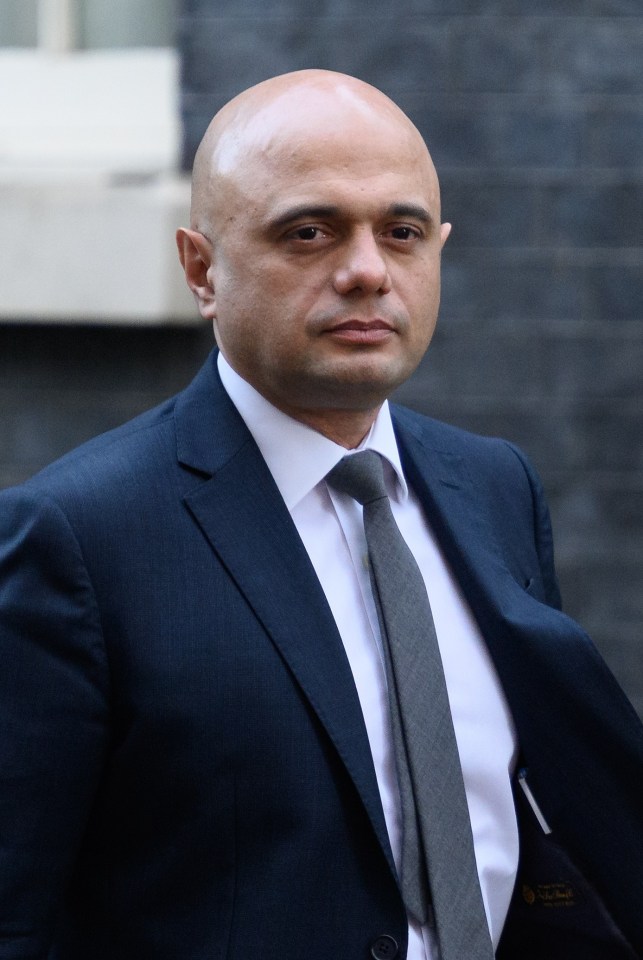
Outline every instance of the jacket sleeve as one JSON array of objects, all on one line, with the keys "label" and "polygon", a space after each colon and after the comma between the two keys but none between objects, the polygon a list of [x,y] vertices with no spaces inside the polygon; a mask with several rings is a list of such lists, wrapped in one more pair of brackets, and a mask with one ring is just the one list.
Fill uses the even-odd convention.
[{"label": "jacket sleeve", "polygon": [[519,461],[528,481],[531,493],[533,508],[534,540],[539,559],[547,603],[558,610],[562,609],[561,595],[555,568],[554,557],[553,535],[549,510],[540,478],[524,453],[516,446],[507,442],[507,446],[511,449]]},{"label": "jacket sleeve", "polygon": [[108,673],[97,606],[79,545],[63,512],[40,492],[30,493],[28,487],[0,494],[0,798],[0,960],[45,960],[67,882],[83,832],[102,765],[107,731]]}]

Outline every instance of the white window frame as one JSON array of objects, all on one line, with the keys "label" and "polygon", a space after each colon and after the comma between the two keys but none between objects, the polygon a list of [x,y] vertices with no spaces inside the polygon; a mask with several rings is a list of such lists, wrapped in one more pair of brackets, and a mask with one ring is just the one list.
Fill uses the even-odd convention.
[{"label": "white window frame", "polygon": [[177,51],[171,48],[76,49],[76,24],[73,0],[39,0],[37,47],[0,49],[0,201],[4,228],[0,234],[0,321],[83,323],[199,323],[176,258],[174,232],[189,216],[189,181],[178,170],[180,128],[178,104],[179,70]]},{"label": "white window frame", "polygon": [[76,6],[74,0],[38,0],[37,31],[37,45],[40,50],[58,54],[70,52],[76,48],[77,24]]}]

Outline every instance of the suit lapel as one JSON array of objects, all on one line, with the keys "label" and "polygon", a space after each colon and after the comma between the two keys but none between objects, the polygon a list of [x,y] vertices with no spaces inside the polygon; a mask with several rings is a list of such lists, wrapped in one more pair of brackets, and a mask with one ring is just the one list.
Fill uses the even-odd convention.
[{"label": "suit lapel", "polygon": [[222,388],[214,367],[205,368],[179,401],[175,413],[179,459],[183,465],[206,475],[184,498],[189,510],[288,666],[334,744],[359,793],[391,867],[394,868],[366,731],[351,670],[333,617],[301,539],[271,475],[246,426]]},{"label": "suit lapel", "polygon": [[[501,526],[504,518],[493,516],[469,474],[463,457],[432,447],[428,438],[406,422],[397,432],[405,473],[419,498],[449,566],[477,623],[495,666],[516,726],[521,747],[535,774],[535,758],[545,758],[541,703],[535,689],[545,698],[556,681],[557,665],[550,652],[552,643],[583,637],[581,629],[564,614],[529,595],[525,586],[507,565],[495,529]],[[568,656],[585,646],[583,642],[569,649]],[[555,707],[555,700],[549,705],[550,714]]]},{"label": "suit lapel", "polygon": [[422,433],[397,422],[394,415],[396,431],[403,467],[408,480],[419,499],[446,558],[466,593],[465,572],[491,569],[494,580],[510,574],[503,562],[494,532],[494,526],[475,493],[472,481],[463,457],[451,451],[431,446]]},{"label": "suit lapel", "polygon": [[520,631],[529,630],[532,624],[537,633],[542,633],[544,624],[549,618],[559,623],[560,614],[533,600],[525,591],[525,584],[518,581],[507,565],[497,535],[498,519],[491,516],[483,498],[476,489],[463,457],[448,450],[433,446],[424,434],[405,421],[404,426],[396,422],[396,430],[404,471],[423,507],[446,560],[479,626],[506,689],[514,687],[515,645],[503,642],[513,625]]}]

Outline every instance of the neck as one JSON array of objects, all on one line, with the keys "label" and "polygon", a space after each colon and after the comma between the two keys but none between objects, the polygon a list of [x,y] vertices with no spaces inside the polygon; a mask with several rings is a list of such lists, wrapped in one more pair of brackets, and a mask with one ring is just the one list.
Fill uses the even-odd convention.
[{"label": "neck", "polygon": [[283,412],[310,427],[329,439],[347,449],[354,449],[360,444],[371,428],[382,405],[367,411],[343,410],[315,411],[299,410],[295,411],[281,407]]},{"label": "neck", "polygon": [[234,366],[221,351],[223,357],[227,366],[275,407],[290,417],[306,425],[346,449],[354,449],[360,444],[371,428],[381,408],[383,401],[375,402],[373,407],[340,409],[332,407],[316,409],[289,403],[273,391],[258,386],[251,377],[247,376]]}]

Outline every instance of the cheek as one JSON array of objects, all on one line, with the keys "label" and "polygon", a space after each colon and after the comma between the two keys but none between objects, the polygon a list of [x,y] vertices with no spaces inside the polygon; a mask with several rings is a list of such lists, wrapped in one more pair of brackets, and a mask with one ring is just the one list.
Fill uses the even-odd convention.
[{"label": "cheek", "polygon": [[404,302],[410,318],[410,325],[414,339],[418,344],[426,346],[427,341],[431,338],[436,324],[440,297],[439,271],[430,269],[413,283],[408,285],[406,297],[403,293]]},{"label": "cheek", "polygon": [[429,269],[420,273],[402,279],[399,289],[402,297],[412,318],[422,318],[430,316],[434,311],[439,300],[440,288],[439,275],[436,271]]}]

